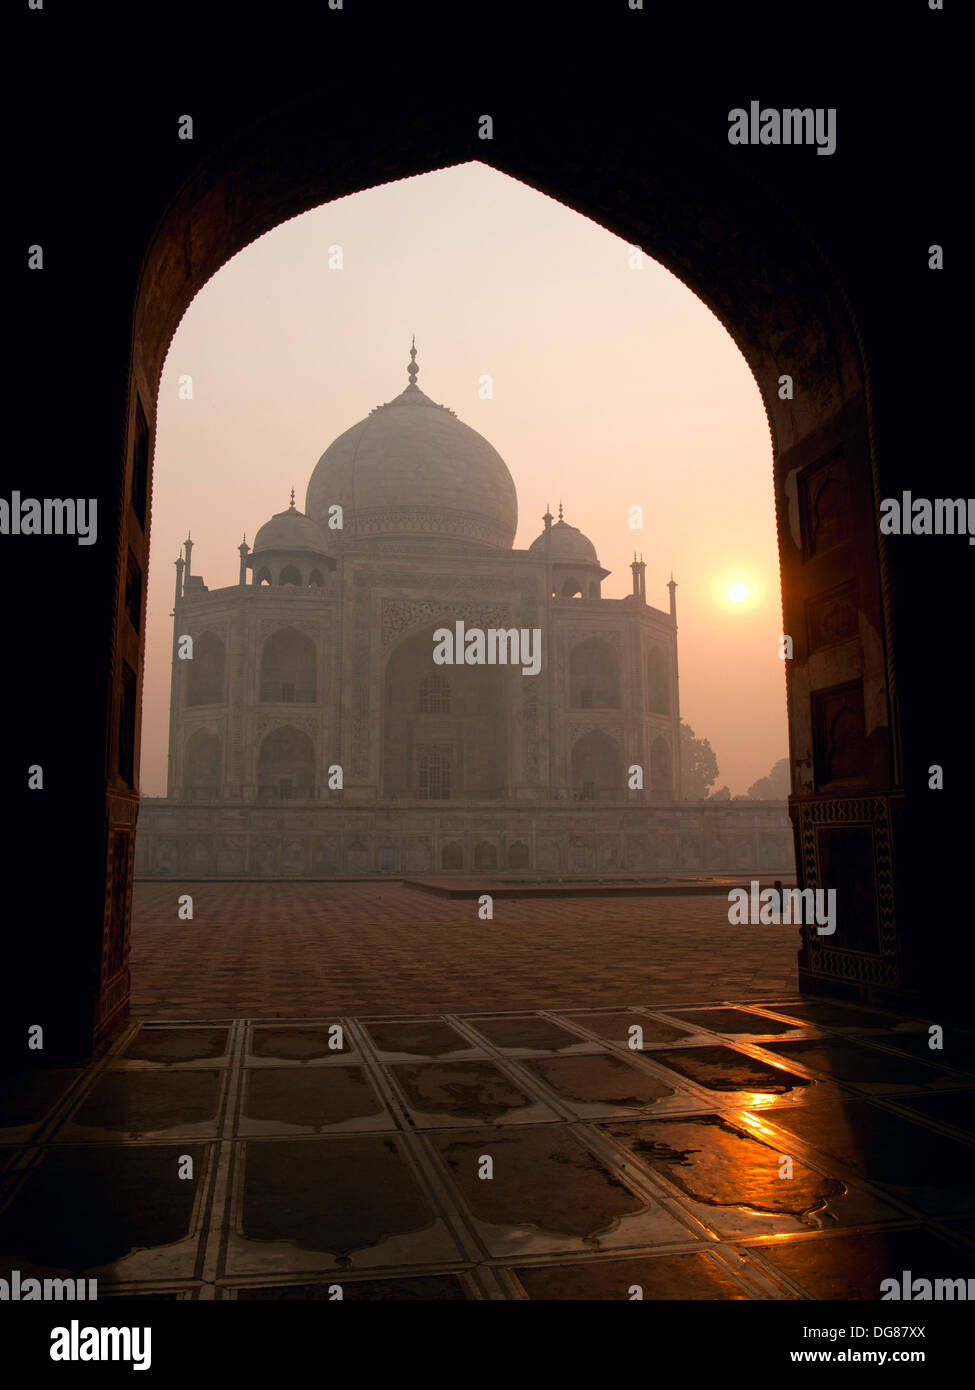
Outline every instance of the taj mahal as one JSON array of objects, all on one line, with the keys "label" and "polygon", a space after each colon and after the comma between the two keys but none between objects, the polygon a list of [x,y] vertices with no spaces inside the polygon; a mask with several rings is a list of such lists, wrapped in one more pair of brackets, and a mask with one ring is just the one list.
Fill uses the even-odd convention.
[{"label": "taj mahal", "polygon": [[[485,438],[419,389],[416,345],[411,347],[405,389],[333,440],[311,473],[302,512],[292,501],[239,545],[239,583],[210,590],[195,569],[189,538],[176,562],[167,798],[142,802],[136,849],[136,874],[147,877],[361,877],[455,873],[562,877],[737,871],[792,871],[794,845],[785,804],[681,802],[676,582],[660,583],[662,607],[648,603],[644,559],[632,560],[632,592],[617,600],[601,596],[606,571],[585,532],[546,507],[540,532],[526,549],[514,549],[519,500],[506,462]],[[445,631],[537,637],[537,663],[434,658]]]}]

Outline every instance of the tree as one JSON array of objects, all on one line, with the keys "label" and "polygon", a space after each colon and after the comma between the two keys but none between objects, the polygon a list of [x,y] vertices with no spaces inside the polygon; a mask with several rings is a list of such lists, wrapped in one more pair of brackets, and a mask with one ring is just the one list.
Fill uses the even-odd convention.
[{"label": "tree", "polygon": [[791,781],[790,762],[788,758],[782,758],[774,765],[767,776],[759,779],[749,787],[747,794],[748,798],[758,800],[783,800],[788,798],[791,790]]},{"label": "tree", "polygon": [[714,801],[728,801],[732,800],[730,790],[726,784],[712,793],[708,799]]},{"label": "tree", "polygon": [[717,779],[719,770],[717,760],[707,738],[697,739],[693,730],[685,721],[681,720],[680,728],[681,768],[681,799],[694,800],[707,797],[709,789]]}]

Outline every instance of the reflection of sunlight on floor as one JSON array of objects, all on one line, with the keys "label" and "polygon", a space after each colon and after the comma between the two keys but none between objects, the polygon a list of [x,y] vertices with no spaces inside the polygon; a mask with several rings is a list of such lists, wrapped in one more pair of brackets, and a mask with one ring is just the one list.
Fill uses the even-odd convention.
[{"label": "reflection of sunlight on floor", "polygon": [[[771,1137],[775,1132],[767,1126],[762,1124],[756,1117],[744,1111],[741,1116],[742,1120],[752,1129],[756,1132]],[[749,1103],[754,1104],[771,1101],[775,1097],[754,1093]]]},{"label": "reflection of sunlight on floor", "polygon": [[754,1106],[767,1106],[771,1104],[775,1101],[782,1098],[776,1093],[764,1093],[754,1092],[749,1094],[748,1104]]}]

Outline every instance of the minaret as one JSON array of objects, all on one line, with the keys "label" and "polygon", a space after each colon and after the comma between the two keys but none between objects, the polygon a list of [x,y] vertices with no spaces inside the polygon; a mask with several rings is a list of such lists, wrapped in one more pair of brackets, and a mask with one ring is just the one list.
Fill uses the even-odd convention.
[{"label": "minaret", "polygon": [[633,577],[633,595],[645,604],[646,600],[645,573],[646,566],[641,554],[639,561],[634,550],[634,559],[630,566]]},{"label": "minaret", "polygon": [[667,587],[670,593],[670,614],[674,625],[673,652],[673,719],[675,758],[676,797],[681,799],[682,789],[680,692],[679,679],[676,610],[676,584],[672,573]]},{"label": "minaret", "polygon": [[184,544],[186,555],[185,579],[188,580],[191,574],[191,557],[193,545],[189,532]]},{"label": "minaret", "polygon": [[176,574],[175,600],[177,603],[182,596],[183,588],[183,573],[185,564],[182,553],[175,562]]},{"label": "minaret", "polygon": [[239,584],[244,587],[247,582],[246,572],[247,572],[246,558],[249,553],[249,547],[246,542],[246,535],[244,535],[241,545],[238,548],[240,556],[240,561]]}]

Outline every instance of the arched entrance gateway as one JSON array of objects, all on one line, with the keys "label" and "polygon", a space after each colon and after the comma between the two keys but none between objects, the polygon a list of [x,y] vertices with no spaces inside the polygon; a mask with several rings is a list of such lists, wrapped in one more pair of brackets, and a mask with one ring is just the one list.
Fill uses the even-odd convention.
[{"label": "arched entrance gateway", "polygon": [[[561,113],[558,134],[525,128],[514,145],[478,143],[474,127],[415,109],[393,126],[360,115],[353,135],[344,109],[342,155],[336,154],[336,115],[318,95],[258,122],[205,160],[175,197],[147,252],[135,298],[125,433],[116,515],[99,517],[103,535],[117,538],[100,859],[101,908],[77,917],[73,952],[63,958],[66,973],[84,960],[90,986],[61,981],[66,1036],[93,1043],[125,1016],[129,991],[128,942],[132,849],[138,802],[138,692],[145,632],[134,641],[121,582],[130,554],[146,573],[149,539],[144,500],[150,495],[157,389],[169,342],[189,302],[219,267],[240,249],[290,216],[377,184],[479,157],[594,219],[664,264],[712,308],[748,359],[765,401],[772,438],[785,631],[795,648],[785,667],[792,765],[792,809],[801,884],[837,888],[840,916],[846,892],[859,903],[856,940],[805,934],[797,958],[800,988],[904,1002],[923,984],[922,924],[906,876],[924,847],[904,840],[902,748],[894,643],[898,604],[878,526],[878,498],[892,490],[872,446],[873,416],[857,323],[827,261],[799,223],[723,162],[728,152],[691,159],[687,136],[659,140],[639,168],[628,145],[608,138],[598,162],[572,152],[603,140],[590,111],[574,140]],[[442,700],[442,692],[418,692],[417,699]]]}]

